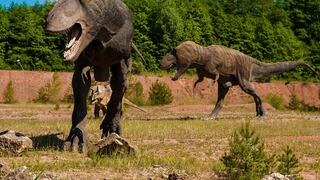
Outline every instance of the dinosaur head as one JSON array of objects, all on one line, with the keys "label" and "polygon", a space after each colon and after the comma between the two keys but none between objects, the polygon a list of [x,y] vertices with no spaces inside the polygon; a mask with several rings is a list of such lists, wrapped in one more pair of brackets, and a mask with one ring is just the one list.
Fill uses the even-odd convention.
[{"label": "dinosaur head", "polygon": [[166,54],[160,61],[160,69],[164,70],[168,69],[173,66],[177,64],[177,60],[175,54],[176,54],[176,50],[175,49],[171,52]]},{"label": "dinosaur head", "polygon": [[111,39],[111,37],[120,26],[122,26],[123,17],[119,15],[120,10],[124,9],[121,1],[109,0],[58,0],[52,9],[49,13],[47,17],[47,23],[46,30],[53,33],[68,32],[69,36],[68,42],[65,48],[64,57],[66,61],[74,62],[79,56],[84,49],[94,40],[103,41],[105,42]]}]

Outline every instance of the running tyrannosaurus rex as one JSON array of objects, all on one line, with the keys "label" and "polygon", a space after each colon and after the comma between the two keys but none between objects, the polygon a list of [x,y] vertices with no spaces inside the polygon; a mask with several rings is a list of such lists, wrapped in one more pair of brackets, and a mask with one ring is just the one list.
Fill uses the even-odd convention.
[{"label": "running tyrannosaurus rex", "polygon": [[275,63],[264,63],[255,59],[236,50],[219,45],[214,45],[206,47],[201,46],[191,41],[187,41],[180,44],[164,57],[160,62],[162,69],[167,69],[176,64],[177,72],[171,80],[176,80],[189,68],[196,68],[199,78],[196,82],[195,85],[203,80],[203,77],[207,77],[213,79],[217,79],[218,85],[218,97],[216,105],[209,117],[209,119],[215,119],[221,109],[224,98],[231,86],[239,85],[242,90],[253,97],[256,105],[256,116],[262,116],[265,114],[262,106],[261,98],[257,94],[250,82],[254,79],[259,78],[273,74],[286,72],[292,70],[298,66],[302,66],[311,69],[316,74],[317,74],[310,66],[301,61],[291,61]]},{"label": "running tyrannosaurus rex", "polygon": [[72,81],[72,85],[74,96],[74,107],[72,115],[72,127],[64,145],[64,149],[81,150],[83,151],[86,146],[86,119],[87,111],[86,102],[91,83],[90,71],[86,70],[88,66],[94,68],[94,76],[97,81],[107,81],[109,78],[109,69],[112,74],[110,82],[112,93],[108,106],[106,114],[100,127],[103,137],[113,132],[121,134],[120,121],[123,117],[122,106],[122,102],[125,91],[127,87],[127,76],[131,66],[131,46],[136,50],[132,42],[133,34],[133,27],[131,13],[127,6],[120,0],[58,0],[55,5],[49,13],[47,19],[47,31],[52,32],[69,32],[69,41],[66,46],[64,54],[64,60],[75,63],[75,70]]}]

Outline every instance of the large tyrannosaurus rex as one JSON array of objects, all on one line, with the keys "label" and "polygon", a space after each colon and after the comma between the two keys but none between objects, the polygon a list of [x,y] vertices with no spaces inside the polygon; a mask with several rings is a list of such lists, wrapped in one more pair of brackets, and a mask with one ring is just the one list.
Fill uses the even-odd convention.
[{"label": "large tyrannosaurus rex", "polygon": [[[93,66],[94,70],[94,76],[97,81],[107,81],[109,78],[109,68],[112,74],[110,85],[113,93],[108,104],[107,112],[100,127],[102,130],[102,137],[114,132],[120,135],[121,131],[119,122],[122,117],[122,102],[123,96],[127,87],[127,75],[131,67],[131,50],[133,34],[133,29],[131,13],[127,6],[120,0],[58,0],[48,15],[47,20],[47,31],[52,32],[63,32],[68,31],[69,35],[69,42],[67,43],[64,55],[65,61],[75,62],[75,70],[72,81],[73,92],[75,101],[72,116],[72,127],[64,145],[65,149],[69,149],[83,151],[86,146],[86,117],[87,113],[86,102],[89,89],[91,84],[90,71],[83,71],[83,69],[89,66]],[[83,78],[84,74],[87,78]]]},{"label": "large tyrannosaurus rex", "polygon": [[176,80],[189,68],[196,68],[199,78],[196,82],[195,85],[203,80],[203,77],[214,79],[218,78],[218,98],[214,109],[207,119],[215,119],[221,109],[224,98],[231,86],[239,85],[242,90],[253,97],[256,105],[256,116],[261,116],[265,115],[262,105],[261,99],[256,92],[250,83],[254,79],[259,78],[273,74],[287,72],[299,66],[305,67],[311,69],[316,74],[317,74],[310,66],[301,61],[291,61],[275,63],[264,63],[255,59],[236,50],[219,45],[214,45],[206,47],[201,46],[191,41],[187,41],[180,44],[169,53],[165,55],[163,59],[160,62],[162,69],[167,69],[176,64],[177,72],[171,80]]}]

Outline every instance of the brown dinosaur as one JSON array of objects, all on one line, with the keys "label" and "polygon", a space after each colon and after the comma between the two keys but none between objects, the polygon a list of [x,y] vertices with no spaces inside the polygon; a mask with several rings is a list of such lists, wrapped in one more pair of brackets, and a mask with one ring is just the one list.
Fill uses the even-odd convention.
[{"label": "brown dinosaur", "polygon": [[[72,81],[73,92],[75,101],[72,116],[72,126],[63,148],[67,149],[83,151],[86,146],[86,119],[87,111],[86,102],[91,83],[90,71],[84,69],[88,66],[93,67],[95,80],[100,81],[107,81],[109,78],[109,70],[112,74],[110,82],[112,93],[105,116],[100,127],[102,130],[102,138],[114,132],[121,135],[120,121],[123,117],[122,106],[122,101],[127,85],[127,76],[131,68],[131,46],[136,49],[132,43],[133,33],[133,29],[131,13],[127,6],[120,0],[58,0],[48,15],[46,30],[53,33],[64,32],[68,32],[69,36],[69,41],[66,46],[64,54],[65,61],[75,62],[75,70]],[[87,78],[83,78],[84,74]]]},{"label": "brown dinosaur", "polygon": [[[109,85],[104,85],[98,84],[90,87],[89,95],[89,99],[91,104],[95,105],[94,112],[95,118],[97,118],[99,117],[99,113],[100,109],[102,111],[104,115],[107,111],[107,105],[110,99],[110,98],[112,91]],[[131,101],[124,97],[123,98],[123,105],[137,109],[146,113],[147,111],[131,102]]]},{"label": "brown dinosaur", "polygon": [[250,83],[252,80],[273,74],[286,72],[294,69],[299,66],[307,68],[317,74],[309,65],[301,61],[290,61],[274,63],[264,63],[255,59],[236,50],[219,45],[214,45],[206,47],[201,46],[191,41],[187,41],[180,44],[169,53],[165,55],[163,59],[160,62],[162,69],[167,69],[174,65],[176,66],[177,72],[171,80],[176,80],[189,68],[196,68],[199,78],[195,84],[202,81],[204,76],[213,79],[218,79],[218,98],[214,109],[207,119],[215,119],[221,109],[224,98],[231,86],[239,85],[242,90],[253,97],[256,105],[256,116],[263,116],[265,113],[262,104],[261,99],[256,92]]}]

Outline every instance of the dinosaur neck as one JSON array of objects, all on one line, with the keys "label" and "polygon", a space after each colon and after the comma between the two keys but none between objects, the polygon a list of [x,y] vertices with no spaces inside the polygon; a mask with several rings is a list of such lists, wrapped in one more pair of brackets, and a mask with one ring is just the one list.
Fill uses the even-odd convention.
[{"label": "dinosaur neck", "polygon": [[287,61],[285,62],[273,63],[267,64],[261,63],[257,64],[253,64],[252,69],[252,75],[256,78],[262,77],[274,74],[277,74],[290,71],[294,69],[299,66],[305,66],[309,67],[303,62],[299,61]]}]

